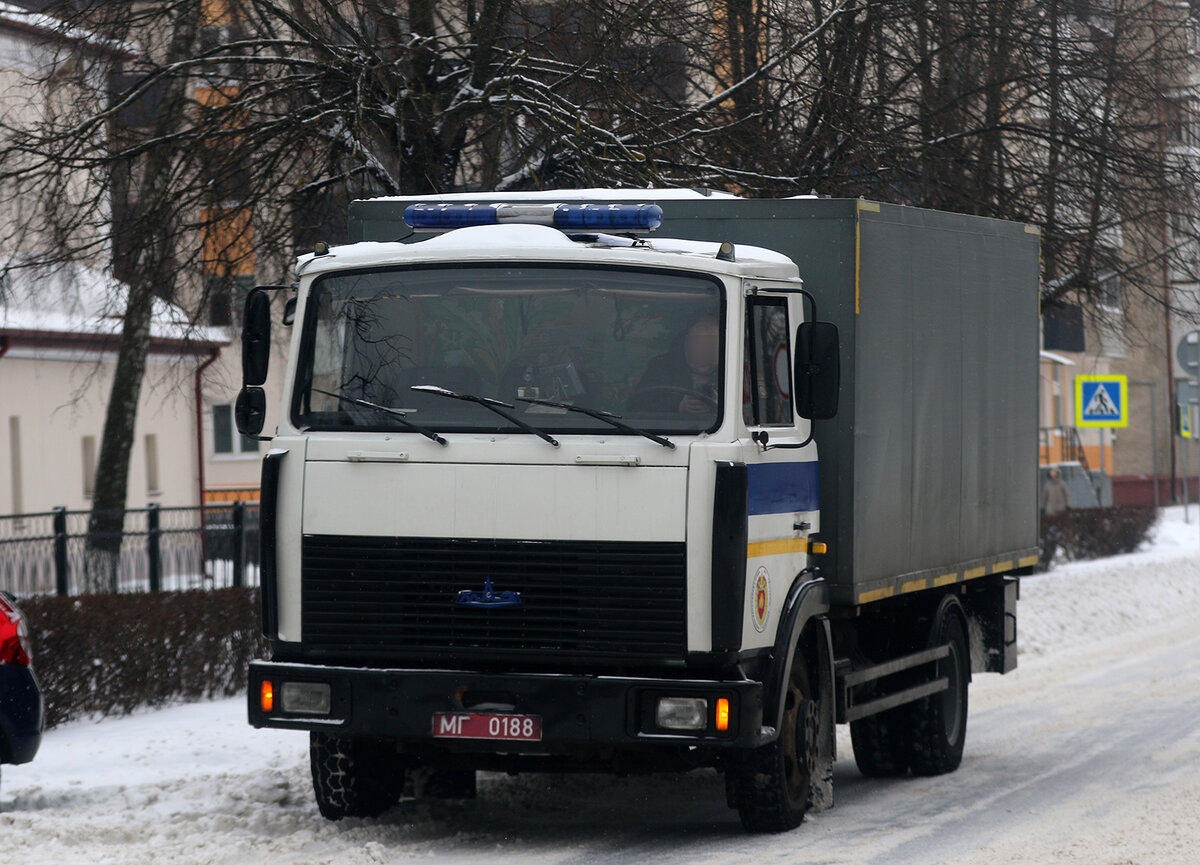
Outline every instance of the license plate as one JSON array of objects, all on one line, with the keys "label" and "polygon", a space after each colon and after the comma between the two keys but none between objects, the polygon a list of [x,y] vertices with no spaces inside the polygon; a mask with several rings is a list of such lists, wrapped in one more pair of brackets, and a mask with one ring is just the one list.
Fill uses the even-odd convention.
[{"label": "license plate", "polygon": [[465,713],[434,713],[432,723],[433,737],[447,738],[522,741],[542,741],[542,718],[538,715]]}]

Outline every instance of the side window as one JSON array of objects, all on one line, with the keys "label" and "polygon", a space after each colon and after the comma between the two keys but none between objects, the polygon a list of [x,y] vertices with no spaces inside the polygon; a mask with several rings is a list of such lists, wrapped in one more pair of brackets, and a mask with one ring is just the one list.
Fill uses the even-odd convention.
[{"label": "side window", "polygon": [[793,425],[790,347],[787,304],[785,299],[755,299],[748,301],[746,324],[745,353],[743,367],[743,419],[748,426]]},{"label": "side window", "polygon": [[220,455],[229,455],[239,453],[257,453],[259,449],[257,440],[240,435],[235,428],[233,416],[233,406],[229,404],[212,405],[213,435],[213,453]]}]

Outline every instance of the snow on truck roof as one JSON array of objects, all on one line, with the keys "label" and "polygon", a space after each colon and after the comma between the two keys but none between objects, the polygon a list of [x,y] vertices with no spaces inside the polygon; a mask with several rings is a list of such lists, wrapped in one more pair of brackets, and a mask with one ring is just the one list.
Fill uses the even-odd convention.
[{"label": "snow on truck roof", "polygon": [[768,249],[746,245],[735,245],[732,261],[717,259],[721,243],[653,237],[634,239],[628,237],[589,233],[589,241],[575,240],[559,229],[541,225],[505,224],[458,228],[414,243],[366,241],[332,248],[324,255],[309,254],[299,257],[296,273],[303,274],[352,268],[423,263],[451,260],[465,262],[512,261],[547,261],[599,263],[697,269],[730,275],[777,279],[796,279],[799,275],[797,266],[786,256]]},{"label": "snow on truck roof", "polygon": [[367,200],[378,201],[438,202],[471,202],[485,200],[495,202],[547,202],[630,201],[643,199],[662,200],[695,200],[708,198],[739,199],[737,195],[717,190],[680,188],[644,189],[622,188],[589,188],[510,192],[456,193],[416,196],[384,196]]}]

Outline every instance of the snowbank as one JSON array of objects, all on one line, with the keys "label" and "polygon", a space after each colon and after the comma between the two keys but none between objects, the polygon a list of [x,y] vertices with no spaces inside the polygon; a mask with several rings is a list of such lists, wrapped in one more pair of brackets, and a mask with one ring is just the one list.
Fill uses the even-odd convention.
[{"label": "snowbank", "polygon": [[1192,505],[1189,512],[1190,522],[1185,524],[1183,507],[1164,508],[1144,551],[1105,559],[1064,564],[1046,574],[1022,579],[1018,610],[1020,663],[1078,646],[1103,636],[1121,635],[1166,621],[1184,611],[1200,609],[1200,525],[1200,509]]}]

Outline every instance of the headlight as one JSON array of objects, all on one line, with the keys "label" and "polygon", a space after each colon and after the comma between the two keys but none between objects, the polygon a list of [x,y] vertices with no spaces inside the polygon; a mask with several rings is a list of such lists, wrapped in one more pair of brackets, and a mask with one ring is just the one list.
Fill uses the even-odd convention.
[{"label": "headlight", "polygon": [[282,709],[285,713],[311,715],[329,715],[331,710],[331,690],[330,685],[323,683],[301,682],[283,682],[281,690],[281,699]]},{"label": "headlight", "polygon": [[704,698],[678,697],[660,697],[656,711],[656,723],[659,728],[675,730],[704,730],[708,723],[708,700]]}]

